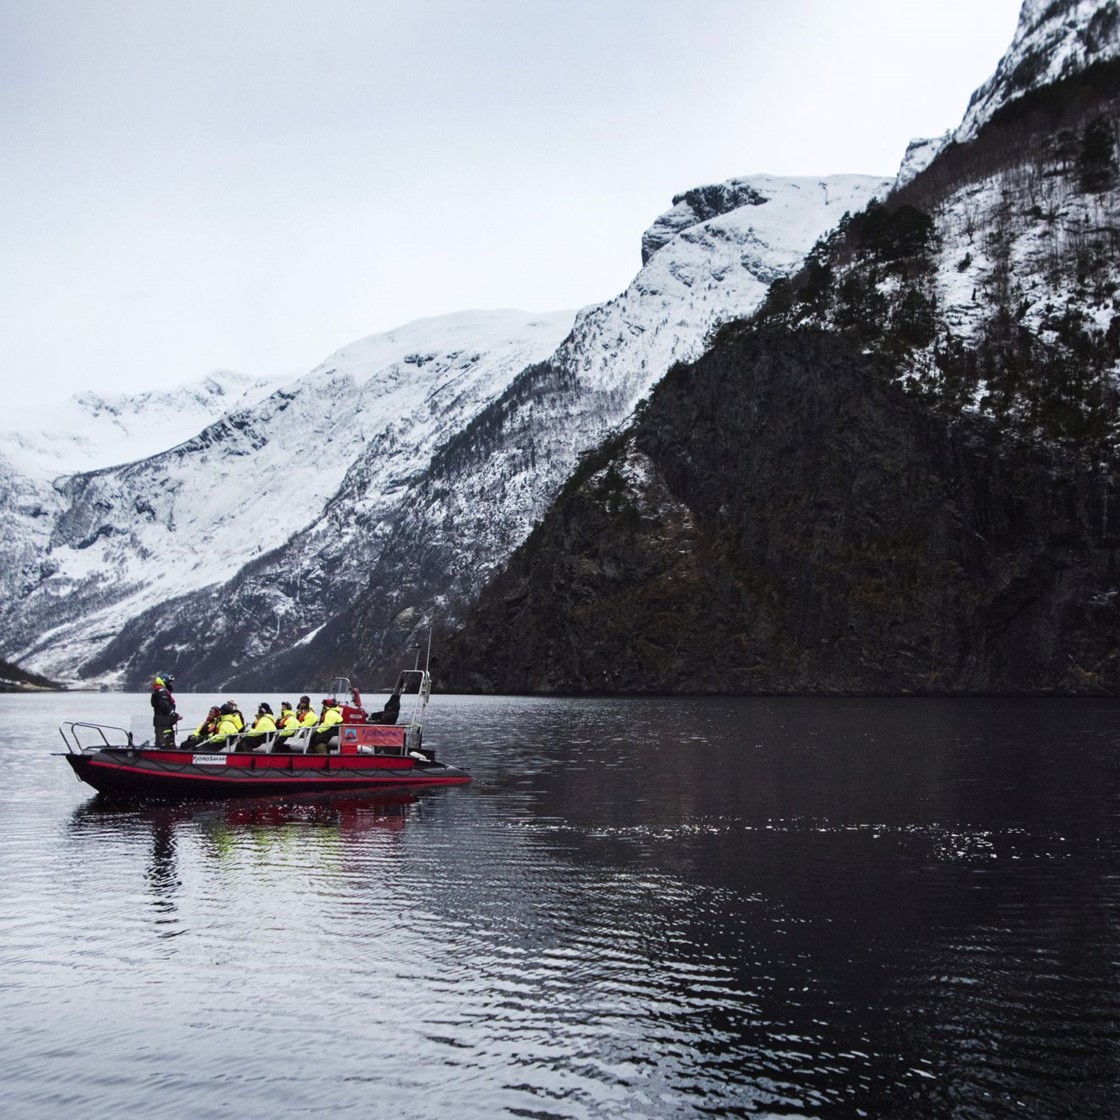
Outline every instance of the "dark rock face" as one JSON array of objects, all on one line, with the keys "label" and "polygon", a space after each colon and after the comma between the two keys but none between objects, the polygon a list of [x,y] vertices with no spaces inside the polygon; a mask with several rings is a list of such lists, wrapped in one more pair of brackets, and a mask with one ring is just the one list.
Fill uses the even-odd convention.
[{"label": "dark rock face", "polygon": [[644,234],[642,240],[642,261],[643,267],[654,254],[683,230],[744,206],[758,206],[770,201],[747,182],[733,180],[725,183],[698,187],[672,197],[673,208],[661,216]]},{"label": "dark rock face", "polygon": [[28,671],[6,660],[0,659],[0,692],[50,690],[58,690],[63,689],[61,685],[37,674]]},{"label": "dark rock face", "polygon": [[1120,690],[1116,556],[1118,516],[1115,467],[1026,444],[979,417],[946,415],[898,389],[876,362],[834,334],[769,332],[742,326],[727,329],[699,363],[675,369],[658,388],[631,434],[585,465],[450,646],[438,670],[444,688],[509,692],[666,691],[1114,694]]}]

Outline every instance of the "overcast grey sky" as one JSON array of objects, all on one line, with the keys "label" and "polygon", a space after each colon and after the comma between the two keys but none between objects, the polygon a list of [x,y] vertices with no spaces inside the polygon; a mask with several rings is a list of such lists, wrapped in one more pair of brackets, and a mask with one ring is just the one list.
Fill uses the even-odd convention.
[{"label": "overcast grey sky", "polygon": [[1018,0],[319,0],[0,0],[0,242],[2,246],[0,360],[9,404],[60,397],[88,386],[108,393],[180,384],[221,366],[259,375],[298,374],[356,338],[423,316],[479,307],[574,308],[609,298],[625,288],[640,265],[640,234],[682,189],[746,174],[894,173],[910,137],[940,134],[958,123],[973,89],[992,73],[1015,30]]}]

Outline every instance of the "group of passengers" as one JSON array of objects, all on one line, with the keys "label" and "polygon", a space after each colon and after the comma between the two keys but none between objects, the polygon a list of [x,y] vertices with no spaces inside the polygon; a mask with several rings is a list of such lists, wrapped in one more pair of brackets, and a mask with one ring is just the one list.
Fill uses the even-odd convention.
[{"label": "group of passengers", "polygon": [[236,702],[230,699],[220,706],[211,707],[205,719],[182,744],[183,749],[201,749],[224,750],[230,737],[237,736],[235,750],[251,750],[265,742],[267,736],[272,736],[274,752],[290,750],[285,741],[303,728],[312,728],[307,748],[308,753],[327,753],[330,739],[337,734],[337,725],[343,721],[342,710],[334,697],[324,699],[319,714],[315,711],[308,696],[302,695],[294,710],[288,701],[281,702],[279,714],[274,713],[270,703],[262,701],[251,724],[247,723]]},{"label": "group of passengers", "polygon": [[[272,750],[284,752],[291,750],[286,741],[303,729],[311,728],[306,749],[309,753],[327,754],[331,739],[338,734],[337,725],[343,722],[343,711],[334,697],[324,698],[319,714],[312,708],[309,696],[303,694],[294,710],[288,701],[281,702],[279,715],[274,714],[269,702],[261,701],[252,724],[248,726],[236,702],[230,699],[220,706],[211,707],[205,719],[183,742],[182,749],[219,751],[227,749],[230,740],[234,738],[234,749],[250,751],[265,743],[271,735]],[[173,693],[174,675],[162,672],[153,678],[151,701],[156,746],[175,748],[175,727],[182,717],[177,711]],[[400,687],[399,683],[382,711],[366,718],[369,723],[396,724],[400,709]]]}]

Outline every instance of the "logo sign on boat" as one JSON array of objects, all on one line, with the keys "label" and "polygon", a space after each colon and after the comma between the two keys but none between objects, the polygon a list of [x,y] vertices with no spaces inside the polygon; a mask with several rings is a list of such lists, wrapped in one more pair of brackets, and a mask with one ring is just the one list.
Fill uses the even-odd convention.
[{"label": "logo sign on boat", "polygon": [[194,765],[217,765],[222,766],[226,765],[228,756],[223,754],[195,754],[191,757]]}]

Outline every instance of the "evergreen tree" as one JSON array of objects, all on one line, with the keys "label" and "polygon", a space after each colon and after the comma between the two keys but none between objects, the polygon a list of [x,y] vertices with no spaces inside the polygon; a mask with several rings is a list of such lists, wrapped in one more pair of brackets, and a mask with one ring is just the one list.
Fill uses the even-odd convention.
[{"label": "evergreen tree", "polygon": [[1077,164],[1081,189],[1088,193],[1101,193],[1111,188],[1116,181],[1117,171],[1114,130],[1111,122],[1102,117],[1098,117],[1087,125],[1084,131]]}]

